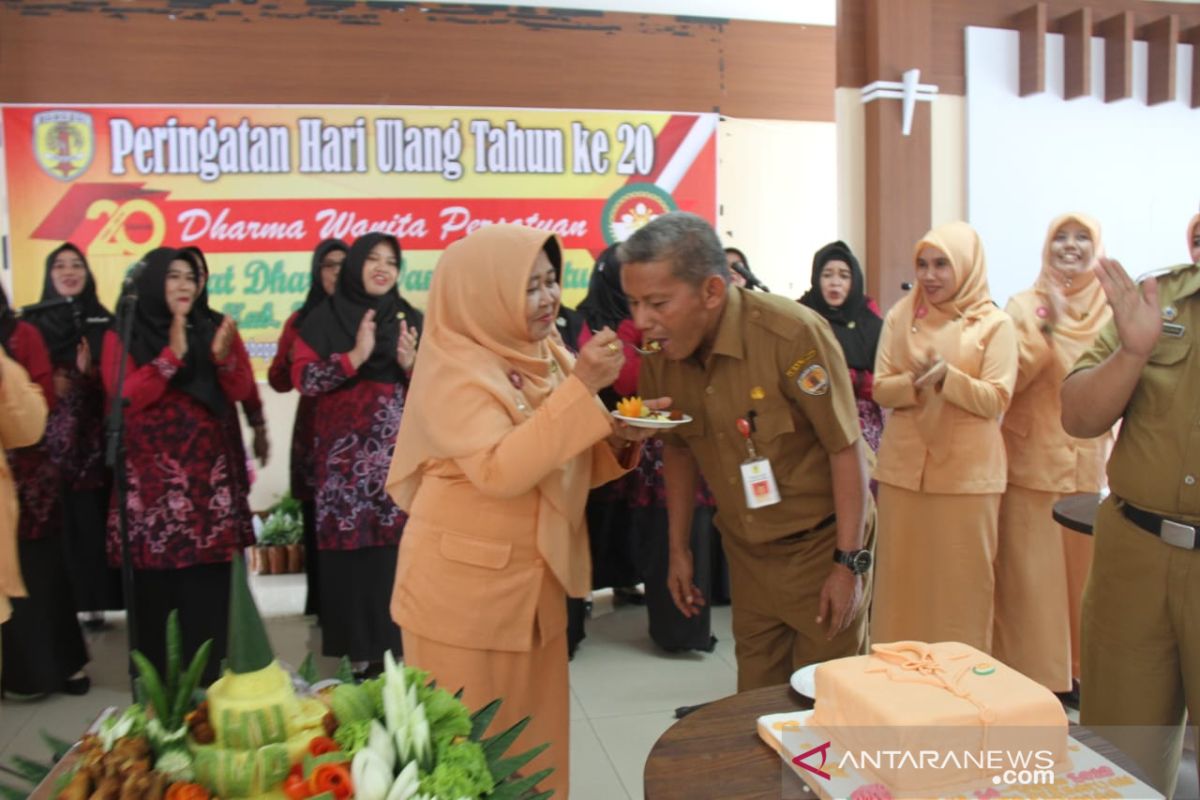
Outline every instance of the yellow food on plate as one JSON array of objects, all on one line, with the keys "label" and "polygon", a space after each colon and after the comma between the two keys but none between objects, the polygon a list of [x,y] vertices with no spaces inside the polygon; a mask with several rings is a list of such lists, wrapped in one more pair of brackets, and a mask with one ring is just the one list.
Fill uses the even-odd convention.
[{"label": "yellow food on plate", "polygon": [[629,418],[639,418],[645,415],[649,411],[645,407],[640,397],[635,396],[619,400],[617,404],[616,410],[619,415]]}]

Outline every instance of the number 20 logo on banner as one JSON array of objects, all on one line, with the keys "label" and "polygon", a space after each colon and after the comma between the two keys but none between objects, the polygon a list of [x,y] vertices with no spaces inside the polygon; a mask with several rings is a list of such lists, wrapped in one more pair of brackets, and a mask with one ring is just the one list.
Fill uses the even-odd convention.
[{"label": "number 20 logo on banner", "polygon": [[148,200],[138,198],[121,203],[110,199],[97,200],[88,207],[87,216],[88,220],[107,219],[88,248],[89,255],[122,257],[138,255],[161,245],[166,233],[166,223],[161,210]]}]

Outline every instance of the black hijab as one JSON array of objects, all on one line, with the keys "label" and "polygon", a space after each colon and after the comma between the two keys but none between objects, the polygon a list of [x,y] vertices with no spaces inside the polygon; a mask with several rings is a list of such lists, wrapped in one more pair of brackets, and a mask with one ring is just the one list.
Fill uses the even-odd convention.
[{"label": "black hijab", "polygon": [[104,334],[112,322],[112,315],[98,300],[94,277],[86,258],[79,248],[68,242],[53,250],[46,259],[41,302],[53,301],[62,297],[55,288],[51,274],[54,261],[63,251],[73,251],[82,260],[86,273],[86,281],[83,289],[72,302],[28,313],[28,320],[39,329],[46,343],[52,363],[57,366],[75,364],[78,341],[87,338],[93,362],[99,365]]},{"label": "black hijab", "polygon": [[16,328],[18,320],[8,301],[7,295],[1,284],[0,287],[0,345],[9,350],[9,341]]},{"label": "black hijab", "polygon": [[576,310],[582,314],[589,327],[595,333],[607,327],[615,332],[621,322],[632,317],[626,297],[622,289],[620,277],[622,264],[616,257],[618,245],[614,244],[600,253],[590,277],[587,295],[578,305]]},{"label": "black hijab", "polygon": [[[194,274],[198,271],[194,253],[164,247],[152,250],[143,257],[135,284],[138,297],[128,349],[136,365],[140,367],[156,358],[169,343],[170,329],[174,316],[166,300],[165,283],[171,262],[181,259],[192,266]],[[195,303],[187,316],[187,350],[183,366],[170,380],[170,385],[200,401],[216,416],[223,416],[228,408],[228,401],[218,381],[216,368],[210,355],[216,328],[209,316],[199,310],[199,304]]]},{"label": "black hijab", "polygon": [[375,346],[369,358],[359,367],[356,377],[382,383],[404,382],[405,376],[396,359],[401,320],[419,330],[424,317],[399,294],[399,279],[395,288],[380,296],[373,296],[367,292],[363,278],[368,256],[376,245],[384,241],[391,245],[400,261],[401,248],[397,237],[381,233],[369,233],[357,239],[350,248],[345,262],[339,274],[335,292],[310,311],[300,329],[300,336],[323,360],[334,354],[349,352],[354,348],[359,324],[368,310],[375,310]]},{"label": "black hijab", "polygon": [[199,293],[193,305],[193,312],[197,317],[208,319],[215,328],[220,325],[223,320],[223,314],[211,308],[209,302],[208,287],[210,273],[205,256],[200,248],[195,246],[188,246],[178,251],[180,257],[192,264],[193,268],[196,272],[198,284],[203,283],[203,288]]},{"label": "black hijab", "polygon": [[310,313],[328,297],[323,288],[321,277],[321,265],[326,256],[333,251],[340,251],[348,254],[350,248],[342,239],[330,238],[322,241],[318,244],[313,253],[311,267],[311,284],[303,304],[298,310],[295,319],[295,324],[298,329]]},{"label": "black hijab", "polygon": [[[882,319],[868,307],[863,273],[857,259],[843,241],[835,241],[818,250],[813,259],[811,280],[812,286],[800,299],[801,303],[815,310],[829,321],[844,353],[848,365],[851,369],[873,371],[878,343],[882,328]],[[843,304],[836,308],[828,306],[820,290],[820,274],[826,264],[834,260],[842,260],[849,266],[851,273],[851,288]]]}]

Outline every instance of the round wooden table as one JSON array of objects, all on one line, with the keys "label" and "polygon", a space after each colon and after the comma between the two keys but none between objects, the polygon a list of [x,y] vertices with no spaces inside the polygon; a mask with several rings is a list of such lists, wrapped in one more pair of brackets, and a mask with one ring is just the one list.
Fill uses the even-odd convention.
[{"label": "round wooden table", "polygon": [[1101,496],[1096,493],[1084,493],[1066,496],[1054,504],[1052,517],[1061,525],[1071,530],[1090,535],[1093,531],[1094,523],[1101,500]]},{"label": "round wooden table", "polygon": [[[709,704],[678,721],[659,738],[649,756],[644,769],[644,795],[647,800],[778,800],[781,796],[799,797],[806,791],[804,783],[758,735],[756,721],[762,715],[812,709],[812,701],[799,695],[788,685],[780,685],[729,696]],[[1145,783],[1146,777],[1130,759],[1110,743],[1090,730],[1070,723],[1071,736]]]},{"label": "round wooden table", "polygon": [[798,788],[803,782],[785,767],[781,757],[757,735],[756,719],[764,715],[812,708],[812,701],[802,697],[785,684],[737,694],[711,703],[693,712],[676,723],[659,738],[649,756],[644,769],[644,795],[647,800],[679,799],[684,800],[750,800],[756,798],[779,800],[784,780],[794,781]]}]

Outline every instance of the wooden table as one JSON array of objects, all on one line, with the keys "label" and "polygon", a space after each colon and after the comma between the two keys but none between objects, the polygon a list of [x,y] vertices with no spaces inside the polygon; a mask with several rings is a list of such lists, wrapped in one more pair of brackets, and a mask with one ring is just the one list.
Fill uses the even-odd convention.
[{"label": "wooden table", "polygon": [[1096,493],[1084,493],[1066,496],[1054,504],[1052,515],[1054,519],[1063,526],[1071,530],[1090,535],[1093,531],[1094,523],[1101,500],[1101,496]]},{"label": "wooden table", "polygon": [[[644,769],[644,797],[648,800],[778,800],[786,786],[788,797],[801,797],[803,781],[785,766],[779,755],[758,737],[756,722],[761,715],[811,709],[813,702],[800,696],[787,685],[779,685],[727,697],[709,704],[678,721],[661,736],[650,753]],[[1145,776],[1114,746],[1086,728],[1071,724],[1070,736],[1145,782]]]},{"label": "wooden table", "polygon": [[701,800],[708,798],[726,800],[779,799],[786,776],[798,787],[804,783],[784,766],[780,756],[759,738],[756,728],[757,718],[764,715],[812,708],[812,701],[800,696],[786,684],[734,695],[708,704],[678,721],[659,738],[651,752],[644,770],[644,795],[647,800]]}]

